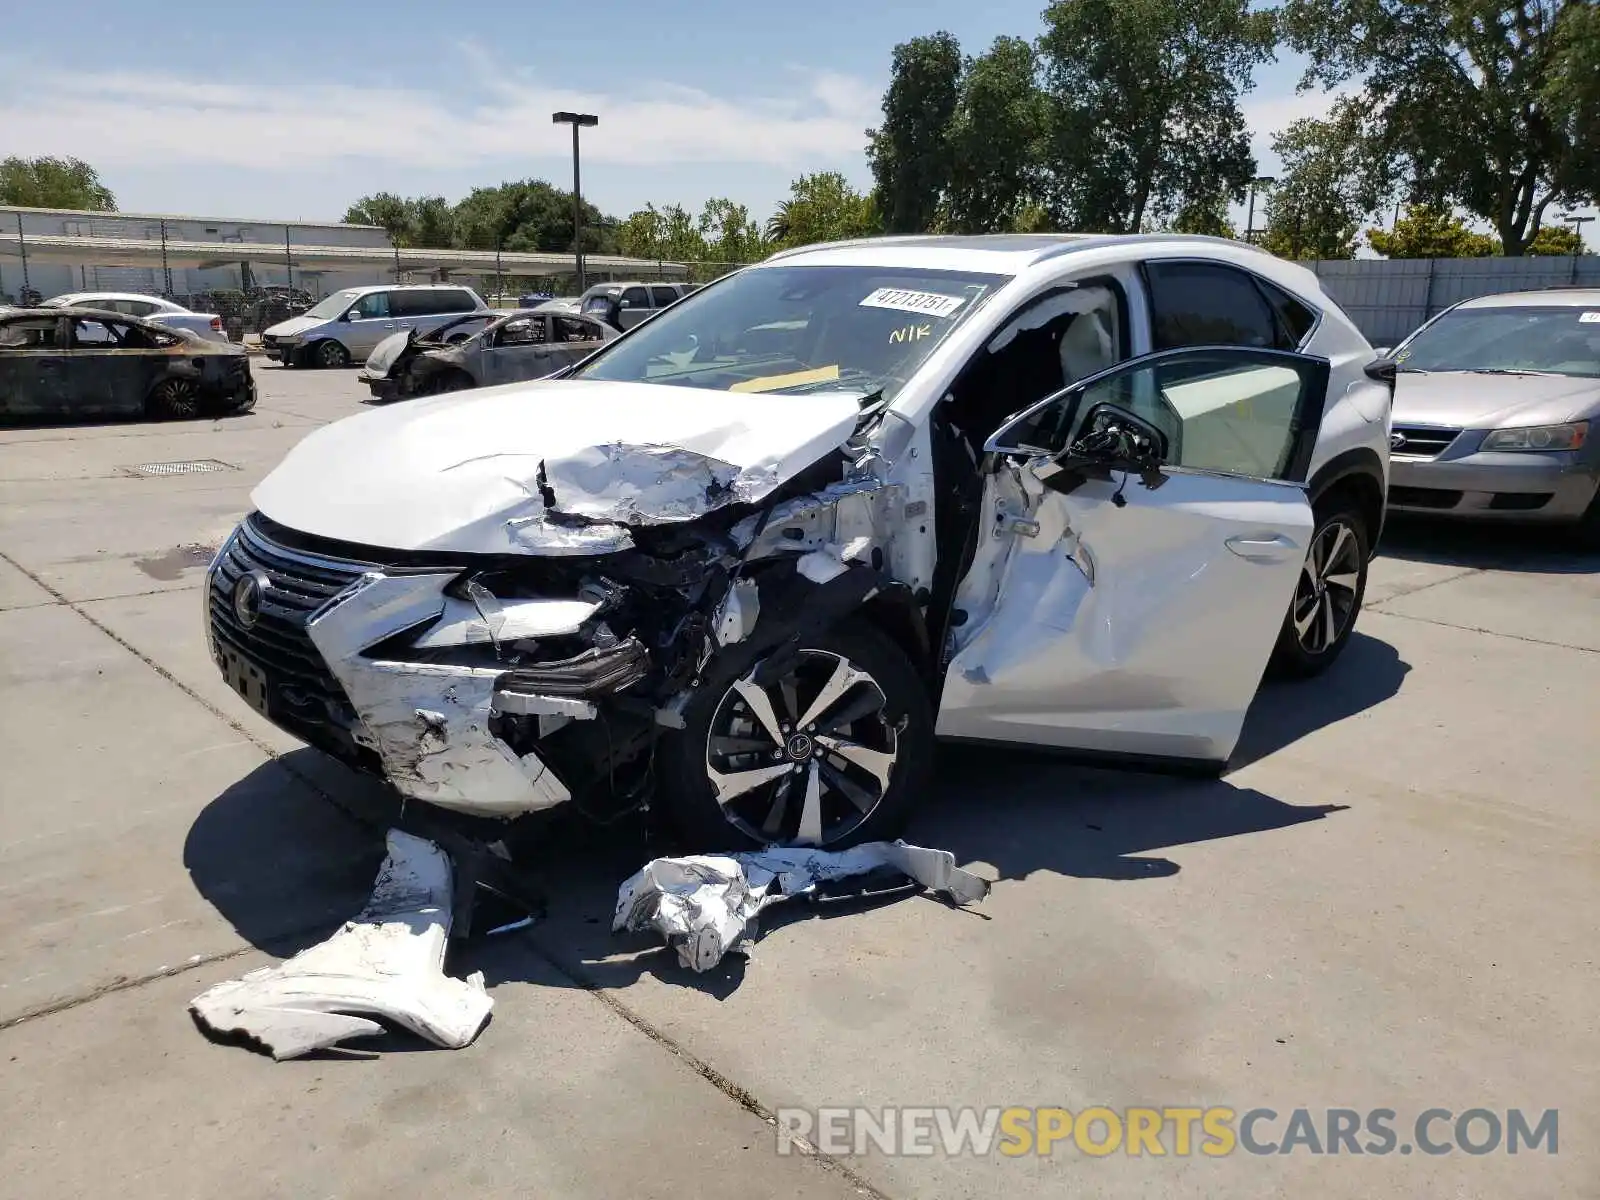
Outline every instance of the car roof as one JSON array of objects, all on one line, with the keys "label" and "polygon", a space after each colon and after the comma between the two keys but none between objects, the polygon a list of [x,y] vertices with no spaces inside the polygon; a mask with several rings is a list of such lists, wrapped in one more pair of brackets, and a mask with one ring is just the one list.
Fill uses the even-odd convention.
[{"label": "car roof", "polygon": [[1554,306],[1595,309],[1600,309],[1600,288],[1570,287],[1554,288],[1484,295],[1462,302],[1457,308],[1547,307]]},{"label": "car roof", "polygon": [[444,289],[470,291],[471,287],[467,284],[453,283],[435,283],[431,284],[400,285],[396,284],[380,285],[360,285],[336,289],[328,294],[360,293],[364,294],[382,291],[415,291]]},{"label": "car roof", "polygon": [[81,291],[61,294],[47,302],[47,306],[58,304],[77,299],[132,300],[166,304],[175,303],[165,298],[149,294],[116,292],[110,291]]},{"label": "car roof", "polygon": [[0,305],[0,322],[10,322],[27,318],[56,320],[68,315],[76,317],[136,326],[153,333],[177,336],[181,336],[189,331],[151,322],[116,311],[98,309],[88,306],[43,306],[28,308],[6,308]]},{"label": "car roof", "polygon": [[1209,258],[1244,260],[1261,269],[1266,263],[1279,261],[1256,246],[1231,239],[1183,234],[1121,234],[1043,233],[1039,234],[913,235],[869,238],[811,245],[777,253],[758,265],[877,265],[914,268],[966,270],[1014,275],[1045,261],[1092,250],[1136,247],[1143,253],[1188,251]]},{"label": "car roof", "polygon": [[1226,238],[1165,233],[1112,235],[1068,234],[925,235],[883,237],[814,245],[780,253],[747,269],[760,270],[778,266],[859,266],[890,269],[964,271],[1018,279],[1054,277],[1053,267],[1065,266],[1081,256],[1083,268],[1089,272],[1124,264],[1130,260],[1189,259],[1225,265],[1254,274],[1325,312],[1337,308],[1314,272],[1297,263],[1274,256],[1254,244]]}]

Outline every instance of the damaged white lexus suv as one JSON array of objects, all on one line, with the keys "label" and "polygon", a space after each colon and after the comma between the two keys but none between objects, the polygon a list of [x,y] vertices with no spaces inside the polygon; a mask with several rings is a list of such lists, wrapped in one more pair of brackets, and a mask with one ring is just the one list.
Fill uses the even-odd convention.
[{"label": "damaged white lexus suv", "polygon": [[345,419],[310,434],[253,492],[253,511],[221,547],[208,575],[209,646],[225,678],[270,720],[311,744],[386,777],[406,800],[478,818],[513,819],[570,802],[597,816],[652,802],[708,850],[777,843],[839,847],[892,835],[929,786],[936,737],[1022,744],[1221,770],[1269,661],[1287,673],[1314,675],[1338,656],[1351,634],[1383,516],[1393,374],[1307,271],[1242,244],[1197,237],[1008,236],[879,238],[789,251],[699,290],[554,379],[434,397]]}]

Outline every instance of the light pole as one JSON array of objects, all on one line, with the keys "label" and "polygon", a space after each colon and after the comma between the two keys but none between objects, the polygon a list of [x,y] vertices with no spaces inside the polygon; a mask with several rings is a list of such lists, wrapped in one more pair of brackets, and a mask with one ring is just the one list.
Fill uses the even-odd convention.
[{"label": "light pole", "polygon": [[581,296],[586,287],[585,268],[581,244],[582,215],[580,181],[580,128],[598,126],[598,115],[561,111],[552,114],[552,123],[572,125],[573,167],[574,186],[573,191],[574,213],[574,249],[578,291]]},{"label": "light pole", "polygon": [[1591,216],[1581,216],[1571,212],[1561,214],[1560,220],[1573,226],[1576,239],[1576,243],[1572,257],[1570,283],[1576,284],[1579,257],[1583,252],[1583,244],[1581,231],[1583,224],[1588,223],[1596,219]]},{"label": "light pole", "polygon": [[1274,177],[1258,176],[1250,180],[1246,235],[1245,239],[1247,243],[1253,243],[1255,239],[1253,222],[1254,216],[1256,193],[1258,187],[1264,189],[1273,185],[1276,181]]}]

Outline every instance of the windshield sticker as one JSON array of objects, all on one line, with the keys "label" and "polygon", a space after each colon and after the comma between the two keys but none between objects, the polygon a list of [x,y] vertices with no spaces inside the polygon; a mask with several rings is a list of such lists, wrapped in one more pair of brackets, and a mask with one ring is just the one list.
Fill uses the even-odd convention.
[{"label": "windshield sticker", "polygon": [[859,306],[892,309],[942,318],[949,318],[966,302],[964,297],[894,288],[879,288],[860,301]]},{"label": "windshield sticker", "polygon": [[894,344],[909,342],[916,342],[933,335],[933,327],[927,322],[910,324],[893,330],[889,336],[889,343]]},{"label": "windshield sticker", "polygon": [[1590,311],[1586,311],[1580,314],[1580,323],[1600,323],[1600,312]]},{"label": "windshield sticker", "polygon": [[760,393],[805,384],[839,380],[840,370],[838,363],[824,367],[778,375],[754,378],[734,384],[729,390],[736,393]]}]

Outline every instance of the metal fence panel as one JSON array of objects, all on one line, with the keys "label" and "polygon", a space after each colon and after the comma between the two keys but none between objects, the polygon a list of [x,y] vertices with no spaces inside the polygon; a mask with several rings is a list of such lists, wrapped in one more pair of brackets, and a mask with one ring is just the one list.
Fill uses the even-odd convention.
[{"label": "metal fence panel", "polygon": [[1344,310],[1373,345],[1395,345],[1426,320],[1459,301],[1499,293],[1557,287],[1587,286],[1600,288],[1600,256],[1540,257],[1512,258],[1385,260],[1325,260],[1307,264],[1318,276],[1326,293]]}]

